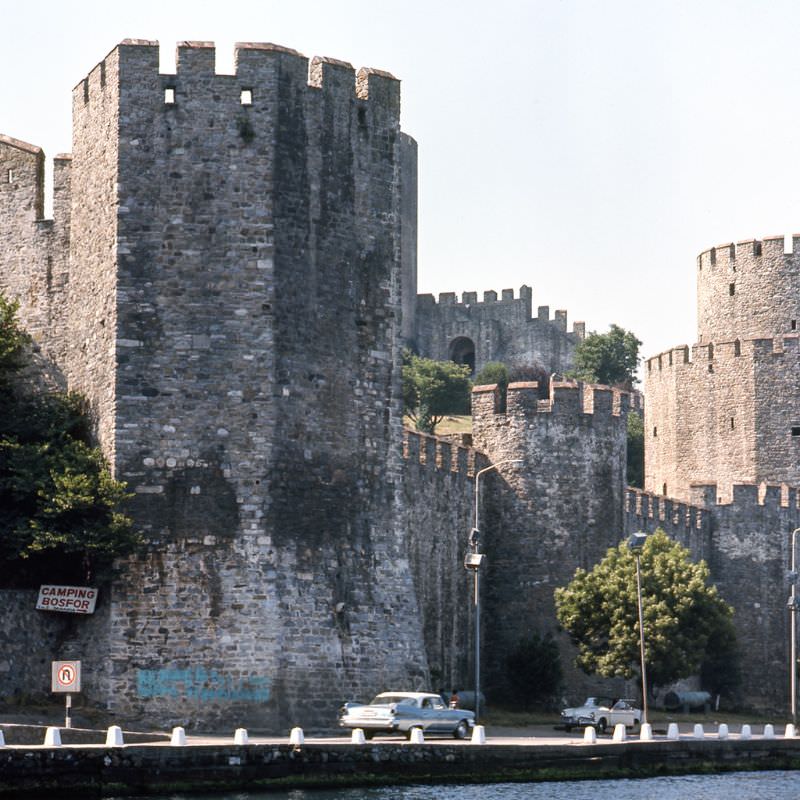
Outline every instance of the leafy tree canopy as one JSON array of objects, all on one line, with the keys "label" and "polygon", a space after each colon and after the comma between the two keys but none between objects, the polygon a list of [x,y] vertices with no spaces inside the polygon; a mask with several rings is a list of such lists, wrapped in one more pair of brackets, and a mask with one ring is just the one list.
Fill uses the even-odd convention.
[{"label": "leafy tree canopy", "polygon": [[[669,539],[661,529],[647,538],[640,558],[647,673],[651,685],[663,685],[700,672],[704,664],[714,657],[713,649],[723,649],[731,655],[736,653],[731,607],[718,596],[716,588],[708,585],[709,570],[705,562],[692,563],[688,549]],[[587,673],[630,678],[640,673],[639,637],[635,559],[625,541],[609,550],[604,559],[588,572],[579,568],[570,584],[555,591],[557,619],[578,647],[577,665]]]},{"label": "leafy tree canopy", "polygon": [[408,352],[404,353],[402,373],[404,412],[410,417],[418,430],[428,433],[434,433],[436,426],[446,414],[461,414],[468,413],[471,384],[469,377],[470,371],[469,367],[448,361],[437,361],[420,357]]},{"label": "leafy tree canopy", "polygon": [[509,653],[506,663],[506,670],[511,696],[515,709],[548,708],[556,705],[563,683],[563,673],[560,660],[558,645],[550,632],[543,635],[534,632],[530,637],[520,640],[515,648]]},{"label": "leafy tree canopy", "polygon": [[130,521],[120,510],[126,497],[125,485],[112,479],[101,452],[90,443],[88,426],[80,397],[73,394],[38,393],[24,396],[13,384],[13,373],[24,364],[24,346],[27,338],[16,323],[16,306],[0,297],[0,559],[2,582],[6,585],[28,585],[42,579],[75,580],[102,578],[115,557],[129,553],[141,543]]},{"label": "leafy tree canopy", "polygon": [[488,362],[476,377],[474,383],[479,386],[486,385],[497,384],[501,394],[505,392],[509,381],[509,371],[506,365],[501,362]]},{"label": "leafy tree canopy", "polygon": [[633,333],[613,324],[606,334],[590,333],[577,347],[575,353],[574,369],[569,373],[571,377],[579,380],[630,389],[638,381],[635,374],[639,363],[639,348],[642,344]]}]

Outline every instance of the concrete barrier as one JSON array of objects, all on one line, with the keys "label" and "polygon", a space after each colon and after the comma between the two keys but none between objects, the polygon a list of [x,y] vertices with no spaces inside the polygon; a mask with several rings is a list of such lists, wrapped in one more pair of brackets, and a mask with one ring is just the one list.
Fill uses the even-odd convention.
[{"label": "concrete barrier", "polygon": [[424,743],[424,737],[422,729],[418,727],[411,728],[410,743],[415,744],[420,744]]},{"label": "concrete barrier", "polygon": [[239,745],[247,745],[249,741],[248,731],[243,728],[236,728],[234,735],[234,744]]},{"label": "concrete barrier", "polygon": [[115,747],[124,745],[123,733],[119,725],[111,725],[107,730],[105,743],[107,747]]},{"label": "concrete barrier", "polygon": [[696,723],[693,729],[693,738],[698,739],[704,739],[705,735],[704,729],[702,724]]},{"label": "concrete barrier", "polygon": [[584,733],[583,742],[591,744],[595,744],[597,740],[597,734],[595,728],[592,726],[588,726],[584,729]]},{"label": "concrete barrier", "polygon": [[184,727],[173,727],[170,741],[170,745],[176,747],[181,747],[186,746],[186,737]]},{"label": "concrete barrier", "polygon": [[359,745],[362,745],[366,743],[366,739],[365,734],[363,729],[359,728],[352,729],[351,738],[351,743]]},{"label": "concrete barrier", "polygon": [[727,723],[721,723],[718,727],[717,735],[720,740],[724,740],[728,739],[729,733],[729,729]]},{"label": "concrete barrier", "polygon": [[766,739],[775,739],[774,726],[768,723],[764,725],[763,737]]},{"label": "concrete barrier", "polygon": [[652,727],[650,723],[643,723],[640,727],[639,737],[640,741],[652,741],[653,739]]},{"label": "concrete barrier", "polygon": [[613,742],[623,742],[627,740],[626,726],[622,723],[617,723],[615,726],[612,738]]},{"label": "concrete barrier", "polygon": [[304,744],[304,733],[302,727],[293,727],[290,733],[289,741],[289,745],[300,746]]},{"label": "concrete barrier", "polygon": [[475,725],[472,732],[471,741],[472,744],[477,744],[482,745],[486,743],[485,727],[482,725]]},{"label": "concrete barrier", "polygon": [[797,735],[795,725],[791,723],[788,723],[785,728],[784,738],[793,738]]},{"label": "concrete barrier", "polygon": [[670,740],[678,740],[680,736],[678,724],[673,722],[668,724],[667,738]]},{"label": "concrete barrier", "polygon": [[741,740],[747,740],[751,739],[752,734],[751,730],[751,726],[748,724],[743,724],[741,728],[740,737]]},{"label": "concrete barrier", "polygon": [[60,733],[60,728],[51,726],[46,729],[44,741],[44,746],[55,747],[59,747],[62,745]]}]

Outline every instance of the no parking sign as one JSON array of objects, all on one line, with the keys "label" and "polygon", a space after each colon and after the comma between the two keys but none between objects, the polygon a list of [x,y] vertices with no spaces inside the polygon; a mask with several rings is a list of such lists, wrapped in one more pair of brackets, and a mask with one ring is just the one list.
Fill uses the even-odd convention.
[{"label": "no parking sign", "polygon": [[51,691],[55,693],[79,693],[81,690],[81,680],[80,661],[54,661],[52,664],[52,680]]}]

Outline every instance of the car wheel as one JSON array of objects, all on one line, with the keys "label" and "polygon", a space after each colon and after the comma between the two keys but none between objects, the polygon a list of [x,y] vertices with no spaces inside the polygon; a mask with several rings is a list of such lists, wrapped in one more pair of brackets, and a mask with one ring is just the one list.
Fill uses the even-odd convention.
[{"label": "car wheel", "polygon": [[570,725],[566,725],[565,724],[564,729],[566,732],[571,732],[571,731],[573,728],[574,727]]},{"label": "car wheel", "polygon": [[599,734],[606,732],[607,722],[605,718],[601,718],[596,724],[596,729]]},{"label": "car wheel", "polygon": [[376,735],[376,731],[369,731],[365,730],[364,732],[364,736],[366,740],[371,740]]},{"label": "car wheel", "polygon": [[466,738],[468,733],[468,724],[466,720],[461,720],[457,725],[453,731],[453,737],[460,740]]}]

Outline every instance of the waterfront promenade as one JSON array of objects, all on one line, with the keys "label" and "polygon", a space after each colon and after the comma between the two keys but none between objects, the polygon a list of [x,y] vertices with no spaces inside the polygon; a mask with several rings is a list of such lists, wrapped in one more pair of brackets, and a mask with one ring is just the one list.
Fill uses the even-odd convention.
[{"label": "waterfront promenade", "polygon": [[15,726],[1,726],[8,744],[0,749],[0,797],[58,790],[58,797],[166,793],[170,792],[327,786],[352,786],[423,782],[477,782],[558,780],[576,778],[642,777],[656,775],[738,770],[793,769],[800,768],[800,737],[764,737],[762,726],[755,726],[751,739],[734,732],[723,740],[715,733],[706,733],[702,739],[684,731],[676,741],[658,735],[650,742],[630,737],[622,743],[603,737],[594,743],[550,730],[548,735],[489,735],[484,744],[433,737],[417,745],[389,736],[354,745],[347,736],[306,737],[302,744],[290,744],[287,737],[250,737],[247,744],[233,744],[233,735],[190,735],[183,746],[170,744],[169,734],[157,734],[157,740],[122,744],[107,747],[104,732],[96,732],[97,742],[69,743],[70,736],[86,737],[87,733],[63,730],[65,744],[56,747],[33,744],[14,744]]}]

